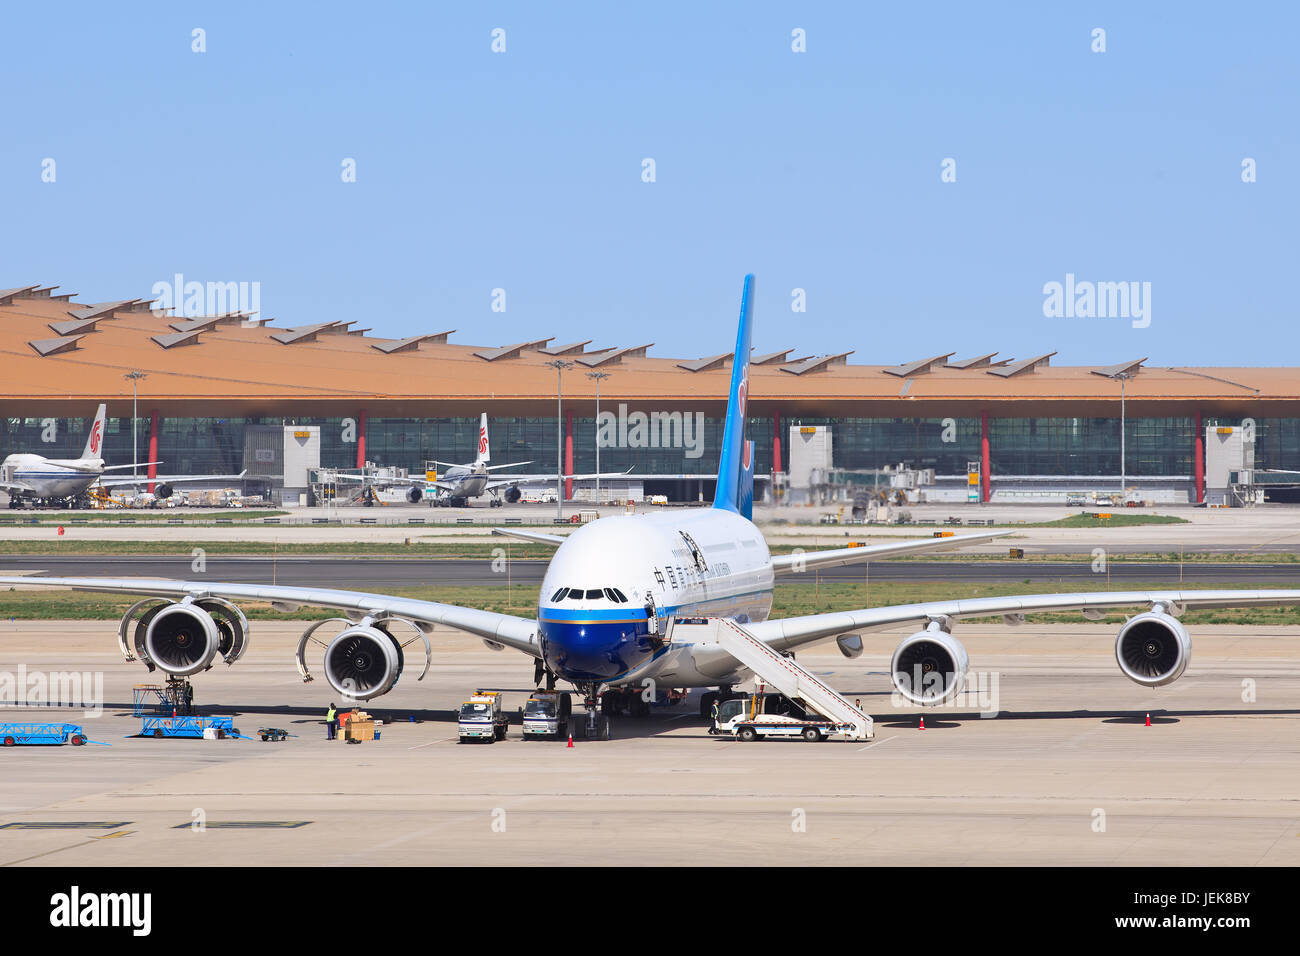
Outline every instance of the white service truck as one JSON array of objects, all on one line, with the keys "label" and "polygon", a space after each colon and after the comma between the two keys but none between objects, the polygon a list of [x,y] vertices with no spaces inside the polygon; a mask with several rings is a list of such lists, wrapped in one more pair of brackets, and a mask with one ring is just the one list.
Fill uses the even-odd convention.
[{"label": "white service truck", "polygon": [[788,713],[764,712],[777,709],[777,701],[783,701],[779,694],[735,697],[718,704],[717,730],[718,734],[734,736],[742,741],[751,741],[771,737],[800,737],[811,742],[837,737],[847,739],[853,735],[852,724],[842,724],[817,717],[800,717]]},{"label": "white service truck", "polygon": [[495,691],[478,691],[461,704],[458,722],[458,743],[477,740],[485,740],[490,743],[505,739],[508,726],[508,718],[503,712],[500,693]]},{"label": "white service truck", "polygon": [[571,709],[571,699],[569,693],[555,690],[536,690],[524,705],[522,716],[523,739],[562,739],[567,735]]}]

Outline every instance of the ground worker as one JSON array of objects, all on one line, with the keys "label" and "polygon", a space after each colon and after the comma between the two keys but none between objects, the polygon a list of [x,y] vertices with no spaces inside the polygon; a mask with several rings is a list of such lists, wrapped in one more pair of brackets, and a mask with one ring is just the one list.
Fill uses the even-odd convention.
[{"label": "ground worker", "polygon": [[327,740],[335,740],[338,723],[336,706],[332,701],[327,709],[326,718]]},{"label": "ground worker", "polygon": [[709,732],[712,735],[718,733],[718,728],[719,706],[716,698],[711,705],[711,726]]}]

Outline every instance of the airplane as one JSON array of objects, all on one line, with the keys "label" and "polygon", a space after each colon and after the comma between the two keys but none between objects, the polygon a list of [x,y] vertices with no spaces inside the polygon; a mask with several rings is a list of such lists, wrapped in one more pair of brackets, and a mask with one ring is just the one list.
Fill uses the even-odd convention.
[{"label": "airplane", "polygon": [[9,454],[0,464],[0,489],[9,493],[9,508],[21,508],[25,501],[66,507],[88,506],[91,486],[96,484],[104,489],[150,483],[155,484],[154,497],[160,499],[170,498],[173,485],[180,482],[234,480],[241,479],[244,475],[166,475],[147,477],[142,475],[108,476],[108,472],[159,464],[161,462],[140,462],[123,465],[105,466],[101,452],[106,420],[106,404],[100,404],[92,423],[82,455],[76,459],[49,459],[39,455],[24,453]]},{"label": "airplane", "polygon": [[[296,659],[303,681],[312,681],[303,652],[312,641],[324,648],[324,676],[334,691],[353,701],[370,700],[390,692],[405,670],[404,649],[419,639],[425,646],[423,679],[431,664],[430,634],[438,624],[478,636],[493,650],[514,649],[534,660],[534,683],[568,681],[583,695],[588,735],[607,740],[610,720],[599,713],[604,692],[639,698],[643,680],[653,680],[659,688],[702,688],[701,713],[757,671],[741,661],[727,628],[782,665],[797,650],[832,639],[847,658],[862,654],[864,633],[899,628],[912,630],[897,646],[890,663],[891,682],[904,698],[920,705],[943,704],[962,690],[970,656],[952,632],[962,619],[999,616],[1011,627],[1033,612],[1074,610],[1095,621],[1108,609],[1141,608],[1118,629],[1115,658],[1122,675],[1149,689],[1180,678],[1190,661],[1191,637],[1179,619],[1187,609],[1300,605],[1300,590],[1161,590],[1023,595],[952,599],[770,619],[777,576],[990,540],[1006,531],[773,555],[752,517],[753,444],[745,438],[754,283],[753,275],[745,276],[713,506],[655,514],[607,516],[583,525],[566,537],[506,528],[497,532],[554,545],[534,618],[424,600],[325,588],[229,584],[210,581],[97,577],[0,577],[0,583],[143,596],[121,620],[118,636],[123,655],[180,680],[213,667],[218,655],[231,665],[248,647],[249,627],[236,601],[268,602],[282,612],[308,606],[337,609],[341,615],[311,624],[300,638]],[[313,636],[330,623],[340,630],[328,643]]]},{"label": "airplane", "polygon": [[[487,414],[481,416],[476,457],[474,462],[462,464],[434,461],[439,466],[448,468],[436,481],[418,477],[399,477],[338,474],[337,481],[359,481],[372,487],[397,484],[411,484],[406,498],[412,503],[420,502],[426,487],[433,486],[437,495],[433,502],[441,507],[468,507],[470,500],[491,493],[490,507],[499,507],[505,502],[516,503],[523,496],[519,486],[542,485],[554,485],[556,478],[546,476],[533,476],[493,481],[491,471],[532,464],[528,461],[489,466],[490,454]],[[595,474],[563,476],[567,479],[593,479]],[[622,478],[621,473],[599,474],[600,478]],[[368,493],[364,498],[368,505],[374,499]]]}]

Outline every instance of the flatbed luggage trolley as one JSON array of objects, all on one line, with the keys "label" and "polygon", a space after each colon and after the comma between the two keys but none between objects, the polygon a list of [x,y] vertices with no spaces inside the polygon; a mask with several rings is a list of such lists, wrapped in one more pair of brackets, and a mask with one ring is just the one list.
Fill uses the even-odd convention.
[{"label": "flatbed luggage trolley", "polygon": [[57,745],[70,744],[80,746],[90,742],[81,725],[58,723],[0,723],[0,744],[6,747],[34,745]]}]

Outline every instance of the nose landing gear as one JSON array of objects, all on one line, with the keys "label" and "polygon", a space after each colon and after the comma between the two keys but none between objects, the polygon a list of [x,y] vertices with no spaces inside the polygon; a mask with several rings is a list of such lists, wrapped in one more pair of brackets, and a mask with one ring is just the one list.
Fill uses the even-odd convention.
[{"label": "nose landing gear", "polygon": [[581,687],[583,693],[586,716],[585,721],[573,723],[574,729],[587,739],[596,740],[611,740],[611,723],[610,718],[601,712],[599,684],[589,684]]}]

